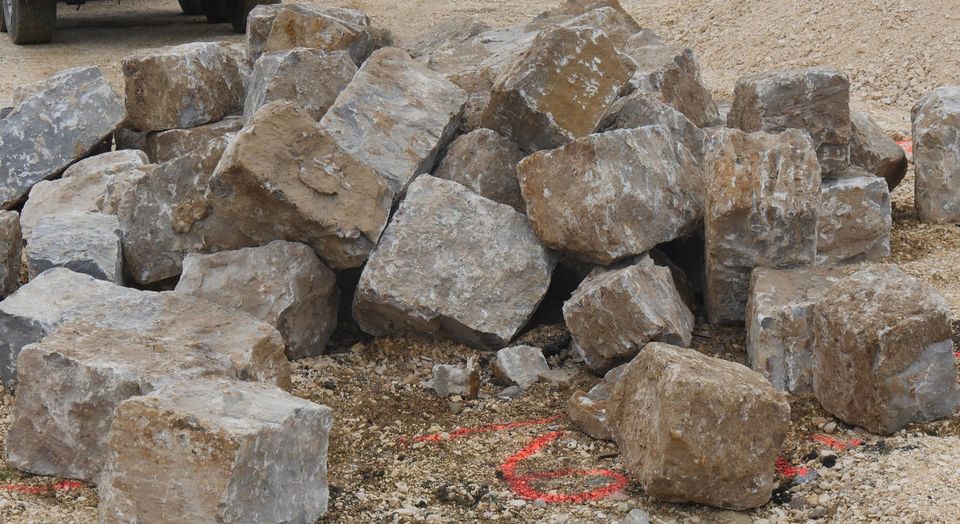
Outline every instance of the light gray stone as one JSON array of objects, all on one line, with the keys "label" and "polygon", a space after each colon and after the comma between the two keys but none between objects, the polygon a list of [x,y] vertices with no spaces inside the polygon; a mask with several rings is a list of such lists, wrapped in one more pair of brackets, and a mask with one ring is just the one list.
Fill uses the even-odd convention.
[{"label": "light gray stone", "polygon": [[150,162],[148,157],[142,150],[117,150],[89,157],[79,161],[73,164],[63,172],[62,178],[84,177],[92,175],[111,176],[128,170],[132,168],[142,166]]},{"label": "light gray stone", "polygon": [[276,241],[264,246],[206,255],[189,254],[184,261],[182,274],[175,292],[197,296],[219,304],[244,311],[276,328],[284,339],[287,358],[295,359],[322,354],[336,325],[340,294],[336,284],[336,275],[320,261],[312,250],[304,244]]},{"label": "light gray stone", "polygon": [[20,101],[9,115],[0,121],[0,179],[0,209],[11,209],[24,199],[35,184],[58,175],[72,163],[82,158],[92,151],[119,126],[124,114],[122,99],[115,93],[99,68],[90,66],[64,70],[36,85],[29,94],[23,94]]},{"label": "light gray stone", "polygon": [[649,514],[645,511],[641,509],[637,508],[630,511],[621,523],[622,524],[650,524],[650,518]]},{"label": "light gray stone", "polygon": [[21,233],[20,216],[16,211],[0,211],[0,300],[14,292],[19,287],[22,251],[23,242]]},{"label": "light gray stone", "polygon": [[630,129],[653,125],[662,125],[670,131],[675,142],[681,144],[692,156],[699,165],[703,160],[705,135],[703,131],[695,125],[682,113],[660,101],[650,94],[640,91],[619,99],[612,104],[599,127],[600,131],[607,131],[619,129]]},{"label": "light gray stone", "polygon": [[549,372],[550,368],[544,356],[541,348],[530,346],[522,345],[505,348],[498,351],[495,358],[491,364],[494,380],[499,384],[505,386],[515,385],[525,390],[537,382],[543,374]]},{"label": "light gray stone", "polygon": [[[556,261],[555,256],[538,242],[525,217],[508,206],[481,197],[456,183],[423,174],[415,180],[364,269],[354,298],[353,315],[363,330],[377,336],[408,333],[445,337],[477,347],[492,348],[505,346],[527,322],[546,293]],[[490,297],[497,297],[495,307],[491,306]]]},{"label": "light gray stone", "polygon": [[333,420],[332,410],[265,385],[213,379],[180,382],[123,402],[117,409],[110,431],[108,457],[99,488],[100,522],[285,522],[293,524],[312,524],[327,512],[329,494],[327,472],[328,439]]},{"label": "light gray stone", "polygon": [[907,160],[905,151],[874,122],[867,114],[851,110],[851,121],[850,158],[851,164],[862,168],[872,175],[883,178],[887,183],[890,191],[897,187],[906,175],[909,164]]},{"label": "light gray stone", "polygon": [[114,216],[97,213],[51,214],[40,219],[35,226],[26,248],[26,254],[28,274],[31,279],[51,268],[62,267],[103,280],[118,284],[123,284],[122,235],[118,219]]},{"label": "light gray stone", "polygon": [[414,58],[428,54],[443,46],[464,41],[492,29],[489,25],[466,15],[455,15],[436,24],[414,38],[402,47]]},{"label": "light gray stone", "polygon": [[817,228],[817,264],[841,264],[880,260],[890,255],[890,239],[892,224],[892,213],[889,189],[885,180],[860,170],[848,176],[822,179]]},{"label": "light gray stone", "polygon": [[915,205],[921,221],[936,223],[960,223],[960,200],[957,196],[960,189],[960,86],[944,86],[927,93],[913,108],[912,117],[913,160],[915,167]]},{"label": "light gray stone", "polygon": [[476,398],[479,392],[480,384],[480,375],[474,358],[467,360],[466,366],[443,364],[435,364],[432,369],[432,386],[437,395],[445,398],[452,394],[456,394],[471,399]]},{"label": "light gray stone", "polygon": [[152,163],[162,163],[177,159],[199,149],[205,148],[209,142],[224,138],[228,139],[243,127],[244,121],[242,117],[227,117],[220,121],[187,129],[173,129],[146,133],[143,149]]},{"label": "light gray stone", "polygon": [[443,159],[433,173],[436,177],[458,182],[481,196],[510,206],[519,212],[525,213],[525,205],[520,189],[516,171],[517,163],[526,156],[514,143],[489,129],[479,129],[459,137],[451,143]]},{"label": "light gray stone", "polygon": [[357,69],[346,51],[328,52],[306,48],[296,48],[262,55],[255,64],[244,104],[244,118],[248,122],[258,110],[268,103],[277,100],[293,100],[309,112],[314,119],[319,121],[334,102],[337,96],[352,79]]}]

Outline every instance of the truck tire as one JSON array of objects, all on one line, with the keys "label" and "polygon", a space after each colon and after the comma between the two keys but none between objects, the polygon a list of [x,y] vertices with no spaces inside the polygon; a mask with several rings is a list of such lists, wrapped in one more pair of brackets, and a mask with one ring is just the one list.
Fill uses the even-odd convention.
[{"label": "truck tire", "polygon": [[178,0],[179,4],[181,7],[183,13],[187,15],[197,15],[204,14],[204,8],[202,0]]},{"label": "truck tire", "polygon": [[228,7],[228,0],[203,0],[203,11],[208,22],[213,23],[224,23],[230,21],[230,13]]},{"label": "truck tire", "polygon": [[234,32],[241,34],[246,32],[247,19],[250,12],[258,5],[268,3],[261,0],[237,0],[232,7],[231,19],[230,21]]},{"label": "truck tire", "polygon": [[51,40],[56,21],[56,0],[1,0],[3,8],[3,18],[12,41],[17,45],[28,44],[45,43]]}]

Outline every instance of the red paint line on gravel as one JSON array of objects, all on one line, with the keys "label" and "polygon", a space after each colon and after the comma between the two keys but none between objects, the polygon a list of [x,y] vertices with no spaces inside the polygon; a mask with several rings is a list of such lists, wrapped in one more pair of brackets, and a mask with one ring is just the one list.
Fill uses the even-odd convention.
[{"label": "red paint line on gravel", "polygon": [[860,439],[853,439],[848,442],[845,442],[823,434],[818,434],[810,437],[811,440],[828,446],[838,451],[845,451],[851,448],[859,446],[863,443]]},{"label": "red paint line on gravel", "polygon": [[912,139],[904,139],[906,140],[896,141],[897,145],[901,147],[907,154],[912,154],[913,150],[912,143]]},{"label": "red paint line on gravel", "polygon": [[792,479],[798,476],[806,476],[810,471],[810,469],[806,467],[794,467],[783,457],[778,457],[775,463],[777,472],[785,479]]},{"label": "red paint line on gravel", "polygon": [[57,491],[68,491],[85,487],[84,484],[78,481],[68,481],[59,482],[54,484],[40,485],[8,484],[4,485],[0,485],[0,491],[9,492],[13,492],[29,494],[44,494]]}]

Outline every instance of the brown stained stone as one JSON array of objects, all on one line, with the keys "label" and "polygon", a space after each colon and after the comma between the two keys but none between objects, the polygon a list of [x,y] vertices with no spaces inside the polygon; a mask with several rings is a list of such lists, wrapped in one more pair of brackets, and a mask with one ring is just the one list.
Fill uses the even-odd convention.
[{"label": "brown stained stone", "polygon": [[433,173],[436,177],[454,181],[491,200],[511,206],[519,212],[525,213],[525,203],[521,194],[516,171],[517,163],[526,156],[513,142],[488,129],[479,129],[459,137],[450,144],[443,159]]},{"label": "brown stained stone", "polygon": [[20,216],[16,211],[0,211],[0,300],[17,290],[19,286],[23,240],[21,235]]},{"label": "brown stained stone", "polygon": [[[362,65],[374,49],[374,36],[367,20],[367,24],[355,23],[360,20],[349,21],[342,11],[346,10],[330,11],[328,7],[316,9],[304,6],[297,6],[290,8],[279,9],[271,24],[269,33],[263,47],[263,52],[268,53],[296,48],[314,48],[325,52],[346,51],[357,66]],[[366,18],[362,13],[354,11],[358,17]]]},{"label": "brown stained stone", "polygon": [[915,187],[915,205],[921,221],[935,223],[960,223],[960,127],[960,86],[944,86],[927,93],[913,108],[912,115],[913,160],[916,174]]},{"label": "brown stained stone", "polygon": [[[260,5],[254,8],[248,16],[246,40],[247,54],[249,59],[254,62],[265,52],[266,45],[277,16],[281,11],[292,10],[301,18],[310,17],[317,17],[332,18],[346,24],[350,27],[368,27],[370,23],[369,17],[362,12],[352,9],[324,6],[312,6],[293,3],[291,4],[282,4]],[[374,39],[378,35],[371,35]]]},{"label": "brown stained stone", "polygon": [[691,502],[738,510],[760,507],[769,501],[775,484],[775,462],[790,425],[790,406],[783,394],[777,391],[759,374],[739,364],[704,355],[694,350],[652,342],[626,367],[608,402],[607,419],[627,470],[649,496],[669,502]]},{"label": "brown stained stone", "polygon": [[851,111],[850,162],[854,165],[862,168],[871,174],[884,179],[887,183],[890,191],[897,187],[906,175],[908,167],[908,163],[905,151],[891,138],[865,113]]},{"label": "brown stained stone", "polygon": [[319,121],[334,102],[337,96],[353,78],[357,68],[345,51],[329,52],[306,48],[295,48],[262,55],[255,64],[246,96],[243,111],[245,120],[249,121],[258,110],[270,102],[278,100],[287,100],[294,101],[309,112],[314,119]]},{"label": "brown stained stone", "polygon": [[242,128],[244,122],[242,118],[238,117],[227,117],[220,121],[187,129],[174,129],[163,131],[146,133],[143,150],[152,163],[162,163],[177,159],[205,146],[210,142],[218,139],[230,137]]},{"label": "brown stained stone", "polygon": [[658,100],[655,96],[645,92],[636,92],[625,97],[620,98],[611,105],[598,128],[602,132],[619,129],[630,129],[653,125],[662,125],[669,129],[675,142],[682,145],[692,156],[698,164],[703,162],[705,133],[695,125],[682,113],[670,106]]},{"label": "brown stained stone", "polygon": [[890,255],[890,239],[892,224],[892,213],[889,189],[885,180],[860,170],[853,170],[850,176],[822,179],[817,229],[817,264],[841,264],[880,260]]}]

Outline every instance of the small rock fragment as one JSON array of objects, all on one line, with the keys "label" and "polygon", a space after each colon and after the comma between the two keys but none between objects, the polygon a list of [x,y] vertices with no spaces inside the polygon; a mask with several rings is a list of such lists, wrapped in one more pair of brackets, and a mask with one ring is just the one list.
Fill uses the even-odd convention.
[{"label": "small rock fragment", "polygon": [[210,142],[230,137],[243,127],[244,121],[242,117],[227,117],[220,121],[187,129],[172,129],[164,131],[146,133],[144,144],[144,151],[152,163],[164,163],[185,156],[198,149],[202,149]]},{"label": "small rock fragment", "polygon": [[36,223],[26,248],[28,276],[32,279],[44,271],[56,267],[61,267],[99,279],[119,284],[123,282],[122,235],[119,222],[115,216],[93,213],[74,214],[52,214],[42,218]]},{"label": "small rock fragment", "polygon": [[650,524],[650,519],[649,514],[645,511],[641,509],[637,508],[630,511],[621,523],[622,524]]},{"label": "small rock fragment", "polygon": [[851,110],[850,160],[852,165],[862,168],[872,175],[885,179],[891,192],[897,187],[907,173],[908,163],[905,151],[876,124],[867,114]]},{"label": "small rock fragment", "polygon": [[537,382],[542,374],[551,370],[540,348],[529,346],[512,346],[498,351],[494,360],[491,365],[495,381],[499,384],[505,386],[515,385],[525,390]]},{"label": "small rock fragment", "polygon": [[567,415],[580,430],[593,438],[601,440],[612,440],[607,418],[607,401],[612,391],[612,386],[606,383],[600,383],[592,388],[586,393],[578,391],[572,395],[567,404]]},{"label": "small rock fragment", "polygon": [[435,364],[432,369],[432,383],[437,395],[445,398],[452,394],[462,395],[466,398],[471,399],[476,398],[479,392],[480,382],[479,370],[476,366],[474,359],[469,359],[465,367],[445,364]]},{"label": "small rock fragment", "polygon": [[960,190],[960,86],[945,86],[927,93],[913,108],[912,117],[913,160],[915,167],[915,205],[921,221],[936,223],[960,223],[960,198],[956,198]]},{"label": "small rock fragment", "polygon": [[525,213],[525,205],[520,189],[516,171],[517,163],[526,156],[514,143],[489,129],[479,129],[459,137],[451,143],[443,159],[433,173],[436,177],[460,183],[481,196],[510,206],[521,213]]},{"label": "small rock fragment", "polygon": [[0,301],[18,289],[19,285],[23,240],[22,240],[19,214],[14,211],[0,211]]},{"label": "small rock fragment", "polygon": [[306,48],[296,48],[262,55],[255,64],[244,104],[244,120],[249,121],[258,110],[269,102],[280,100],[293,100],[309,112],[314,119],[319,121],[334,102],[337,96],[352,79],[358,69],[345,51],[329,52]]},{"label": "small rock fragment", "polygon": [[836,178],[826,178],[822,179],[817,229],[817,264],[841,264],[880,260],[890,255],[890,237],[892,225],[892,212],[889,190],[886,181],[860,170],[855,170],[850,175]]}]

